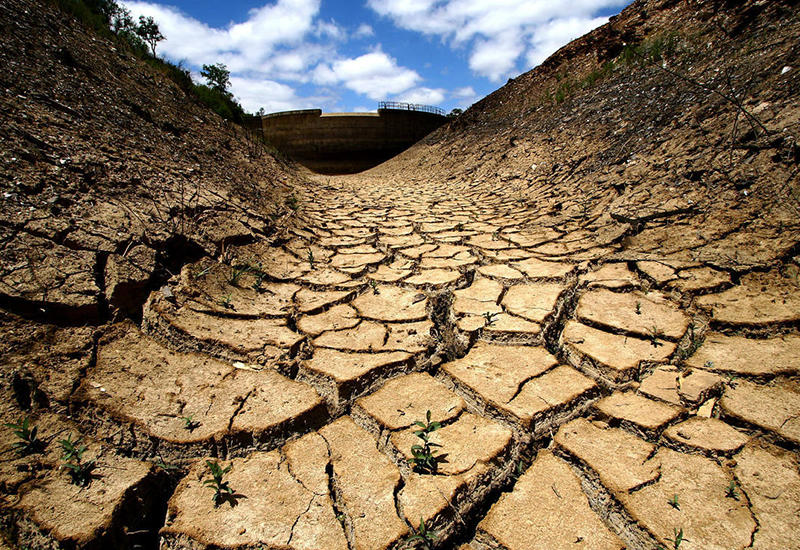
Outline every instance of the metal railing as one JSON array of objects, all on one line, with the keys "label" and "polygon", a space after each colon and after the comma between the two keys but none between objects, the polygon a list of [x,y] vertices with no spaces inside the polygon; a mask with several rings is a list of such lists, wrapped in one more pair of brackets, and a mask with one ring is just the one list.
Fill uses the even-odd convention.
[{"label": "metal railing", "polygon": [[445,116],[445,111],[442,109],[437,107],[426,105],[397,102],[385,101],[379,102],[378,110],[401,110],[423,112],[435,114],[442,116]]}]

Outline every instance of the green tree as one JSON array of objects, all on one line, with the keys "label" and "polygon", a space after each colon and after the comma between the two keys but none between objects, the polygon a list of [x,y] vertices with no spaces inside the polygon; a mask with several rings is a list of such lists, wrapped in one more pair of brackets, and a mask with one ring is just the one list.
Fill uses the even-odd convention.
[{"label": "green tree", "polygon": [[220,63],[217,63],[212,65],[203,65],[201,74],[212,88],[229,96],[228,88],[230,85],[230,72],[224,64]]},{"label": "green tree", "polygon": [[136,30],[136,34],[149,45],[152,52],[153,57],[156,57],[156,44],[166,38],[161,33],[157,24],[152,17],[139,16],[139,24]]},{"label": "green tree", "polygon": [[448,118],[452,119],[457,117],[463,113],[463,110],[459,108],[454,108],[447,114],[447,118]]},{"label": "green tree", "polygon": [[135,50],[146,50],[146,45],[138,33],[138,27],[130,13],[126,8],[117,5],[111,13],[110,28],[116,35],[125,41]]}]

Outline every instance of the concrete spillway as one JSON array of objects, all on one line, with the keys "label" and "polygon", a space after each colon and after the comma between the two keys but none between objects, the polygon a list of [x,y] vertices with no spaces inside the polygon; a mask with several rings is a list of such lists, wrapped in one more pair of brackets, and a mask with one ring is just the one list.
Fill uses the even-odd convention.
[{"label": "concrete spillway", "polygon": [[261,131],[264,138],[277,149],[315,172],[326,174],[340,174],[360,172],[379,164],[403,151],[432,131],[446,122],[446,117],[432,109],[424,110],[410,106],[401,109],[383,108],[376,113],[340,113],[324,114],[318,109],[276,113],[254,118],[251,122],[252,128]]}]

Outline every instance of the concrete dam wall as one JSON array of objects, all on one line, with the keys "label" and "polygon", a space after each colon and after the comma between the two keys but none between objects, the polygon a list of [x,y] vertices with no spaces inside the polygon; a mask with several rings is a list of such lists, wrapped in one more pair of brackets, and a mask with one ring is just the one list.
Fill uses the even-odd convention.
[{"label": "concrete dam wall", "polygon": [[447,121],[446,117],[432,107],[425,111],[410,105],[404,108],[380,108],[377,113],[338,113],[324,114],[318,109],[275,113],[251,120],[252,129],[261,130],[263,137],[277,149],[315,172],[326,174],[339,174],[360,172],[377,165],[398,154]]}]

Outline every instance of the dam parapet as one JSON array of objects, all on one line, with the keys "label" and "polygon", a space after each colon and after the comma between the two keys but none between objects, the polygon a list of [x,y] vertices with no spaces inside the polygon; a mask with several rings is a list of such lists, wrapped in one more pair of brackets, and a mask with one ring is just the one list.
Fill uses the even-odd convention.
[{"label": "dam parapet", "polygon": [[273,113],[251,119],[249,123],[251,129],[260,130],[265,140],[280,151],[313,171],[324,174],[340,174],[360,172],[377,165],[400,153],[446,122],[443,110],[430,106],[391,102],[380,102],[377,112],[357,113],[324,113],[319,109],[299,110]]}]

